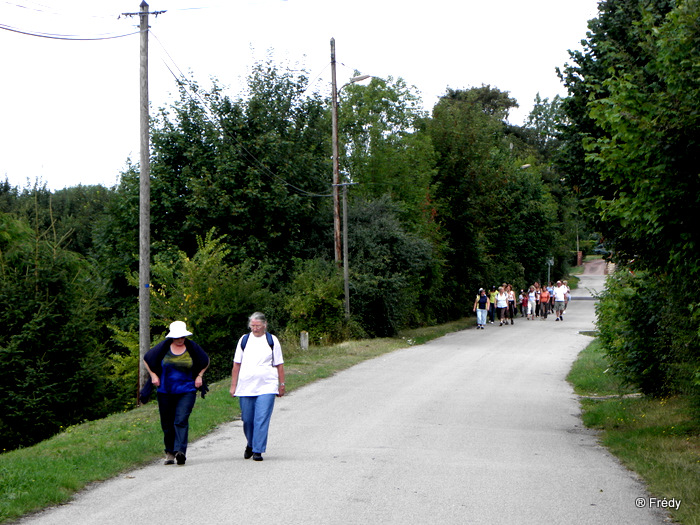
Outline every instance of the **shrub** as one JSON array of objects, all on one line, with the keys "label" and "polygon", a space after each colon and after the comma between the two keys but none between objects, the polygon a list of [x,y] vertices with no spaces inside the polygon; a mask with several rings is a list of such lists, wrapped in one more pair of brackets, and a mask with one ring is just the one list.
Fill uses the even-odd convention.
[{"label": "shrub", "polygon": [[698,394],[696,375],[700,361],[700,354],[698,342],[698,316],[693,314],[694,298],[691,293],[698,288],[694,286],[679,286],[678,276],[666,275],[656,275],[640,272],[635,274],[626,270],[620,270],[608,278],[607,289],[602,295],[597,310],[600,339],[614,370],[629,383],[638,387],[646,394],[661,395],[673,393]]},{"label": "shrub", "polygon": [[343,280],[338,268],[334,263],[320,259],[312,259],[305,261],[297,260],[286,300],[285,309],[289,316],[286,332],[291,339],[290,333],[297,335],[302,331],[308,331],[310,343],[330,343],[344,341],[348,336],[348,327],[345,320]]}]

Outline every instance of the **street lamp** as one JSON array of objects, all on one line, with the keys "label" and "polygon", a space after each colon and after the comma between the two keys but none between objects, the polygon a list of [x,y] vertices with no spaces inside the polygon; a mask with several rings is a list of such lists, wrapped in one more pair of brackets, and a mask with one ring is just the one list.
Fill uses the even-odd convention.
[{"label": "street lamp", "polygon": [[340,184],[339,161],[338,126],[338,93],[347,85],[370,78],[370,75],[361,75],[352,78],[339,89],[337,88],[336,73],[335,44],[335,39],[331,37],[331,60],[332,82],[332,138],[333,172],[333,196],[334,218],[334,237],[335,259],[336,263],[340,266],[342,257],[341,240],[340,199],[339,192]]}]

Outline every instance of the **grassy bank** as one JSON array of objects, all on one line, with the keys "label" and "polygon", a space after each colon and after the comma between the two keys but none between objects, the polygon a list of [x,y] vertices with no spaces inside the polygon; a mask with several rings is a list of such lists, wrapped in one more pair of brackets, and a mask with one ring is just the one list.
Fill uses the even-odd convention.
[{"label": "grassy bank", "polygon": [[[28,513],[65,502],[90,483],[105,480],[127,470],[152,462],[161,455],[162,437],[156,403],[152,402],[137,409],[67,428],[64,432],[34,446],[0,454],[0,523],[7,522]],[[405,347],[426,342],[446,334],[471,326],[474,322],[467,319],[439,326],[407,331],[397,338],[354,341],[330,347],[313,347],[305,352],[291,345],[286,345],[285,356],[286,383],[288,392],[352,366],[362,361]],[[190,437],[192,441],[207,434],[218,426],[239,416],[238,403],[233,401],[229,394],[229,382],[224,381],[211,385],[209,396],[198,400],[190,421]]]},{"label": "grassy bank", "polygon": [[568,378],[577,393],[582,396],[583,421],[587,426],[601,431],[600,441],[605,446],[629,468],[639,474],[644,480],[651,495],[656,498],[681,500],[680,508],[672,513],[673,519],[685,525],[700,525],[700,418],[696,407],[683,397],[655,399],[634,395],[629,389],[625,389],[617,378],[609,372],[607,362],[596,340],[581,353]]}]

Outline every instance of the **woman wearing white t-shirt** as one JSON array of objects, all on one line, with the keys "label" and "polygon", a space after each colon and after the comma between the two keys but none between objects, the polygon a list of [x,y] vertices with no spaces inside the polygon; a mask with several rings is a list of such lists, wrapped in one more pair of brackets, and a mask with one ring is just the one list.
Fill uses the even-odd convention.
[{"label": "woman wearing white t-shirt", "polygon": [[496,308],[499,321],[499,326],[503,326],[505,322],[507,325],[506,314],[506,310],[508,306],[508,295],[505,290],[503,286],[500,286],[496,295]]},{"label": "woman wearing white t-shirt", "polygon": [[536,312],[536,290],[534,285],[530,285],[528,292],[528,307],[527,316],[529,320],[534,320]]},{"label": "woman wearing white t-shirt", "polygon": [[235,352],[230,392],[233,397],[238,397],[247,445],[244,454],[245,459],[252,458],[256,461],[263,461],[262,455],[266,450],[269,425],[276,397],[285,395],[285,378],[282,351],[279,341],[274,335],[267,333],[267,322],[263,313],[255,312],[249,319],[250,333],[243,336],[239,341]]}]

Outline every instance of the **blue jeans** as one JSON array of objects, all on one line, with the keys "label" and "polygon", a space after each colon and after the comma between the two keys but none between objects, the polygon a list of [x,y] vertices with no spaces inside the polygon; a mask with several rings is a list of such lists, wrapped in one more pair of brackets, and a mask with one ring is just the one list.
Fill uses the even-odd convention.
[{"label": "blue jeans", "polygon": [[485,309],[477,309],[476,313],[477,319],[477,325],[479,326],[483,326],[486,324],[487,310]]},{"label": "blue jeans", "polygon": [[269,426],[276,396],[275,394],[264,394],[264,395],[248,397],[239,397],[244,433],[247,440],[247,446],[251,448],[254,453],[261,453],[265,452],[267,443]]},{"label": "blue jeans", "polygon": [[162,429],[164,434],[164,440],[165,452],[173,454],[179,452],[186,453],[188,442],[188,433],[189,425],[188,421],[196,400],[196,392],[191,392],[182,394],[169,394],[159,393],[157,395]]}]

